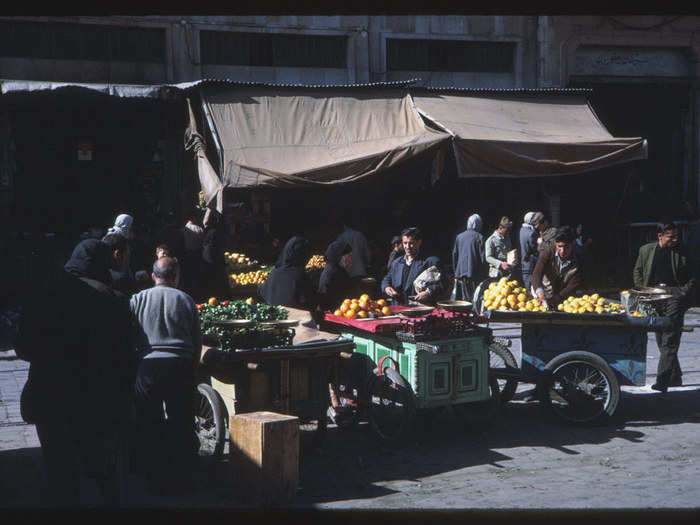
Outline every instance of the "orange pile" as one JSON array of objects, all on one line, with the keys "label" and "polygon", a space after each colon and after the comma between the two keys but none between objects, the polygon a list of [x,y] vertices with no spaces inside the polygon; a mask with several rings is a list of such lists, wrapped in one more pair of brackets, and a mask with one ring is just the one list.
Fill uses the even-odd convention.
[{"label": "orange pile", "polygon": [[392,314],[384,299],[372,300],[367,294],[363,294],[357,299],[345,299],[338,309],[333,312],[335,316],[340,316],[352,319],[363,319],[371,317],[380,317]]}]

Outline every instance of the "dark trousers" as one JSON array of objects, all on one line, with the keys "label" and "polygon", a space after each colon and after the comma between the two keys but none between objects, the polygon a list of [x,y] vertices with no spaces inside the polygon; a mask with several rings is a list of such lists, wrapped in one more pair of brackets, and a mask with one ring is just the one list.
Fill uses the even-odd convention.
[{"label": "dark trousers", "polygon": [[477,284],[476,280],[470,278],[464,277],[456,278],[456,282],[455,293],[451,294],[453,295],[452,300],[460,300],[471,301],[473,297]]},{"label": "dark trousers", "polygon": [[199,445],[194,426],[194,411],[195,379],[192,359],[183,358],[151,358],[142,360],[138,369],[135,390],[135,420],[133,442],[133,459],[136,469],[146,474],[150,481],[159,485],[184,482],[189,479]]},{"label": "dark trousers", "polygon": [[673,297],[666,302],[662,308],[662,315],[672,318],[672,328],[667,331],[660,332],[656,332],[656,339],[660,354],[657,372],[656,384],[663,387],[667,387],[673,385],[680,385],[682,382],[682,373],[678,358],[678,350],[681,339],[684,316],[685,312],[689,306],[689,301],[687,297],[682,297],[677,289],[672,289]]},{"label": "dark trousers", "polygon": [[86,477],[95,479],[104,501],[96,503],[111,507],[119,506],[123,501],[126,484],[127,467],[126,436],[126,428],[98,426],[95,421],[85,420],[76,421],[60,416],[53,419],[36,422],[36,428],[41,447],[48,492],[44,498],[49,505],[72,507],[82,505],[80,496],[81,480]]}]

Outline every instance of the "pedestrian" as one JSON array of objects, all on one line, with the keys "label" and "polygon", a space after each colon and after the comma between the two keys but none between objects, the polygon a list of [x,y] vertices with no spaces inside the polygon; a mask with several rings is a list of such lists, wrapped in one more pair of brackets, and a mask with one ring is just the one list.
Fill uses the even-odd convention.
[{"label": "pedestrian", "polygon": [[199,213],[193,211],[188,215],[188,219],[183,231],[185,253],[182,262],[182,283],[181,288],[187,293],[192,296],[198,296],[198,277],[200,273],[200,262],[202,259],[202,251],[204,236],[204,231],[200,223]]},{"label": "pedestrian", "polygon": [[477,285],[485,276],[486,271],[484,237],[481,232],[484,224],[479,214],[472,214],[467,221],[467,228],[456,237],[452,252],[452,261],[455,277],[455,287],[452,299],[459,299],[471,301]]},{"label": "pedestrian", "polygon": [[534,224],[539,234],[538,245],[538,252],[541,253],[546,250],[554,249],[554,237],[557,231],[557,228],[551,225],[549,218],[541,212],[538,212],[534,220]]},{"label": "pedestrian", "polygon": [[507,216],[503,216],[499,222],[498,226],[491,236],[485,241],[485,259],[489,268],[488,273],[489,277],[495,277],[510,276],[513,269],[511,265],[507,263],[507,253],[512,249],[512,245],[509,234],[511,228],[513,223]]},{"label": "pedestrian", "polygon": [[318,304],[322,310],[334,310],[341,304],[344,298],[348,297],[352,290],[352,284],[347,269],[351,266],[353,257],[350,244],[335,240],[329,245],[325,253],[326,264],[319,278],[318,293]]},{"label": "pedestrian", "polygon": [[395,259],[403,255],[403,246],[401,236],[393,236],[391,240],[390,245],[392,248],[388,258],[387,265],[387,271],[390,269],[392,264]]},{"label": "pedestrian", "polygon": [[48,503],[68,507],[81,505],[81,480],[87,477],[96,481],[105,506],[118,506],[123,502],[126,474],[127,431],[131,423],[131,407],[136,361],[133,325],[126,297],[108,286],[112,279],[108,270],[122,268],[128,254],[127,240],[119,234],[111,234],[101,239],[90,239],[79,242],[63,270],[46,268],[40,275],[35,275],[26,296],[15,349],[18,356],[30,363],[29,376],[21,397],[21,414],[26,422],[35,424],[42,451],[43,464],[46,475]]},{"label": "pedestrian", "polygon": [[225,252],[226,228],[222,216],[216,212],[212,212],[210,216],[210,220],[205,230],[204,234],[200,267],[200,288],[199,292],[201,297],[214,297],[225,295],[228,291],[228,282],[226,274]]},{"label": "pedestrian", "polygon": [[116,234],[120,235],[126,239],[129,247],[127,258],[122,267],[115,269],[110,269],[112,280],[111,286],[122,293],[129,294],[133,293],[143,283],[148,281],[147,273],[142,269],[134,271],[133,267],[134,257],[134,247],[135,233],[133,229],[134,218],[128,214],[120,214],[116,217],[114,225],[107,230],[105,236]]},{"label": "pedestrian", "polygon": [[179,261],[183,260],[185,252],[185,244],[184,229],[177,226],[177,218],[174,212],[170,212],[166,214],[165,225],[157,235],[155,244],[165,244],[169,246],[174,257],[178,258]]},{"label": "pedestrian", "polygon": [[349,212],[340,220],[343,231],[336,240],[350,244],[353,255],[353,261],[352,265],[348,270],[349,276],[357,283],[358,280],[367,276],[370,265],[370,251],[367,239],[363,233],[351,227],[354,221]]},{"label": "pedestrian", "polygon": [[685,248],[678,241],[678,226],[668,219],[662,219],[657,225],[657,241],[643,245],[640,249],[633,273],[634,287],[664,286],[672,297],[663,304],[663,315],[671,318],[672,326],[669,330],[656,332],[656,339],[660,354],[656,380],[651,388],[664,394],[670,386],[682,386],[682,373],[678,359],[678,354],[685,311],[689,308],[697,282]]},{"label": "pedestrian", "polygon": [[153,489],[177,493],[190,487],[192,471],[199,446],[194,427],[194,413],[195,371],[201,355],[201,337],[199,316],[193,298],[177,288],[180,275],[179,262],[171,257],[161,257],[154,263],[152,276],[155,286],[131,296],[130,307],[140,328],[137,346],[141,357],[136,377],[135,392],[134,460],[143,468]]},{"label": "pedestrian", "polygon": [[539,254],[537,240],[539,235],[534,225],[536,220],[540,218],[542,212],[529,212],[525,214],[519,234],[521,261],[522,285],[529,291],[531,287],[531,275],[536,263]]},{"label": "pedestrian", "polygon": [[261,298],[268,304],[276,306],[282,305],[314,311],[317,304],[317,298],[310,279],[305,270],[305,265],[309,257],[310,249],[310,243],[306,238],[299,236],[293,236],[285,245],[277,261],[276,266],[270,273],[265,282],[258,286],[258,292]]},{"label": "pedestrian", "polygon": [[155,251],[155,255],[156,259],[159,259],[165,257],[173,257],[169,247],[165,244],[161,244],[156,247]]},{"label": "pedestrian", "polygon": [[432,267],[440,269],[440,262],[438,258],[433,256],[427,256],[421,252],[423,236],[421,231],[415,227],[410,227],[402,231],[402,242],[404,250],[404,255],[394,260],[390,269],[382,281],[381,290],[390,299],[393,304],[408,305],[410,299],[422,303],[435,303],[445,288],[441,278],[430,284],[425,289],[418,292],[414,285],[416,279],[425,271]]}]

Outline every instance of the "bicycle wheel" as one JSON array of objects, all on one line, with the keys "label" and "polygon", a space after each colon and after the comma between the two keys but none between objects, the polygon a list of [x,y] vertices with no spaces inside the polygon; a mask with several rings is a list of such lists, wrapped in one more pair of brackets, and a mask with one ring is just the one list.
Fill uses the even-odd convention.
[{"label": "bicycle wheel", "polygon": [[[489,369],[497,374],[499,370],[504,370],[510,372],[518,371],[517,361],[509,349],[500,343],[494,341],[489,346]],[[497,381],[500,394],[501,403],[505,404],[512,399],[518,385],[518,380],[512,378],[502,379],[498,378]]]},{"label": "bicycle wheel", "polygon": [[195,420],[196,432],[200,443],[199,456],[209,456],[220,457],[223,452],[226,436],[226,410],[219,396],[210,385],[203,383],[197,386],[197,400],[195,406]]}]

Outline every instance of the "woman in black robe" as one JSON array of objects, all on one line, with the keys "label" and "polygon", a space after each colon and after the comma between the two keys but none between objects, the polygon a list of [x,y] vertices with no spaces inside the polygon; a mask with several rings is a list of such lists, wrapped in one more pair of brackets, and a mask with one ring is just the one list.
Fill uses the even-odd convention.
[{"label": "woman in black robe", "polygon": [[[332,311],[339,307],[345,297],[349,297],[352,292],[353,287],[351,279],[348,274],[345,267],[341,266],[341,261],[345,255],[351,254],[351,246],[346,242],[336,240],[330,244],[325,253],[326,264],[320,276],[318,290],[318,302],[321,309]],[[351,258],[345,263],[346,268],[351,262]]]},{"label": "woman in black robe", "polygon": [[308,240],[300,236],[293,236],[285,245],[277,261],[276,266],[270,273],[265,282],[258,286],[258,292],[261,298],[268,304],[276,306],[281,305],[310,310],[316,306],[316,296],[311,281],[305,271],[305,265],[310,253],[310,244]]}]

